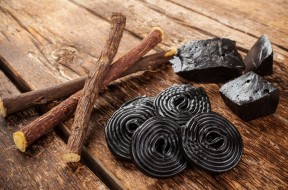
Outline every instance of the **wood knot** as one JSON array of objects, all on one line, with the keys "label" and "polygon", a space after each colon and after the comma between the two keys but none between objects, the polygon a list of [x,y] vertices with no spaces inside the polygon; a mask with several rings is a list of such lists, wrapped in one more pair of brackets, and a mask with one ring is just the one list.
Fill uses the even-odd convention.
[{"label": "wood knot", "polygon": [[[90,58],[88,55],[79,51],[74,47],[70,46],[62,46],[56,49],[53,49],[53,51],[50,51],[49,61],[61,70],[62,73],[65,73],[66,76],[74,78],[74,74],[76,73],[81,76],[83,76],[87,74],[85,68],[83,67],[85,64]],[[90,68],[90,64],[88,67]]]},{"label": "wood knot", "polygon": [[80,65],[84,63],[84,60],[78,55],[80,54],[77,49],[71,46],[63,46],[59,48],[53,51],[52,50],[51,57],[53,60],[53,62],[55,62],[59,64],[64,65],[73,64]]}]

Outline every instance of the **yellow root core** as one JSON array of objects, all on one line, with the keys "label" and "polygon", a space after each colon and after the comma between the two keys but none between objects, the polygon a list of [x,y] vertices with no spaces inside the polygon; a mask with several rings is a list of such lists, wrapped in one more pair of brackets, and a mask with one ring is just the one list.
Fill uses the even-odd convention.
[{"label": "yellow root core", "polygon": [[164,37],[164,33],[163,30],[159,27],[154,27],[153,26],[152,31],[158,30],[160,33],[161,39],[162,41]]},{"label": "yellow root core", "polygon": [[15,132],[13,135],[13,139],[16,146],[21,152],[25,152],[26,151],[27,143],[25,136],[23,132],[17,131],[19,132]]},{"label": "yellow root core", "polygon": [[80,160],[80,155],[73,153],[67,153],[62,156],[62,160],[66,163],[73,162],[79,162]]},{"label": "yellow root core", "polygon": [[4,118],[7,114],[7,112],[6,108],[5,108],[2,100],[0,100],[0,113]]},{"label": "yellow root core", "polygon": [[164,56],[167,57],[169,57],[175,55],[177,53],[177,49],[174,47],[172,48],[167,52],[166,52]]}]

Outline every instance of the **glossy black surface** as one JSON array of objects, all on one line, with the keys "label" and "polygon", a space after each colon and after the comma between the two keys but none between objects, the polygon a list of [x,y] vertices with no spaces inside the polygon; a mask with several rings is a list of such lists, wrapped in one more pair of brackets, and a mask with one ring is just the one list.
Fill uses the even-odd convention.
[{"label": "glossy black surface", "polygon": [[155,99],[154,104],[155,108],[161,116],[165,116],[175,121],[180,125],[184,125],[194,114],[205,112],[210,112],[210,104],[209,99],[205,92],[203,88],[197,88],[187,84],[188,85],[176,85],[168,88],[158,94]]},{"label": "glossy black surface", "polygon": [[224,101],[231,110],[242,119],[246,121],[258,118],[259,117],[274,113],[276,110],[279,100],[279,90],[270,83],[258,75],[253,72],[249,72],[225,84],[220,88],[220,93]]},{"label": "glossy black surface", "polygon": [[267,35],[262,35],[249,51],[244,59],[245,67],[245,73],[250,72],[248,71],[253,71],[258,74],[263,76],[265,75],[269,75],[273,73],[273,51],[271,43],[269,40]]},{"label": "glossy black surface", "polygon": [[180,148],[180,141],[178,131],[180,126],[172,120],[161,116],[157,116],[148,120],[140,127],[134,132],[131,143],[131,151],[133,159],[140,170],[145,174],[151,177],[156,178],[166,178],[171,177],[179,173],[185,169],[187,165],[186,160],[183,155]]},{"label": "glossy black surface", "polygon": [[137,97],[124,103],[121,107],[122,108],[128,106],[146,105],[147,106],[154,107],[153,103],[155,98],[153,97],[143,96],[139,96],[141,97]]},{"label": "glossy black surface", "polygon": [[242,139],[237,129],[227,120],[218,114],[214,113],[200,113],[191,118],[191,119],[186,125],[181,127],[182,148],[185,155],[193,164],[211,172],[216,172],[216,173],[228,171],[229,170],[238,164],[242,155],[243,148],[243,144]]},{"label": "glossy black surface", "polygon": [[105,130],[105,134],[107,143],[110,150],[117,158],[125,160],[131,160],[130,149],[130,142],[133,134],[136,129],[140,126],[147,120],[152,117],[156,115],[156,113],[153,106],[148,106],[144,104],[136,104],[134,105],[126,106],[119,109],[112,115],[107,124]]},{"label": "glossy black surface", "polygon": [[245,67],[242,58],[236,49],[235,42],[228,39],[222,38],[212,38],[214,39],[192,41],[184,45],[178,50],[177,54],[170,62],[175,73],[186,79],[191,80],[198,82],[223,82],[236,77],[240,76]]}]

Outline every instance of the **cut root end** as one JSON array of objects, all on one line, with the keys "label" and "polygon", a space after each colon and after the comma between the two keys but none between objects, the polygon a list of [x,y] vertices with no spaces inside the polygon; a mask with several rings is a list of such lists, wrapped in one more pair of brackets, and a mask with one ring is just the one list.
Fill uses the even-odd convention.
[{"label": "cut root end", "polygon": [[23,132],[17,131],[19,132],[15,132],[13,135],[13,140],[16,146],[21,152],[25,152],[26,151],[27,143],[25,136]]},{"label": "cut root end", "polygon": [[164,56],[166,57],[170,57],[176,55],[177,51],[177,48],[174,47],[170,49],[170,50],[166,52]]},{"label": "cut root end", "polygon": [[164,33],[162,29],[159,27],[154,27],[153,26],[152,31],[159,31],[160,33],[161,41],[162,41],[164,37]]},{"label": "cut root end", "polygon": [[7,113],[7,111],[2,100],[0,100],[0,114],[4,117],[6,117]]},{"label": "cut root end", "polygon": [[62,160],[66,163],[75,162],[79,162],[80,160],[80,155],[73,153],[67,153],[62,156]]}]

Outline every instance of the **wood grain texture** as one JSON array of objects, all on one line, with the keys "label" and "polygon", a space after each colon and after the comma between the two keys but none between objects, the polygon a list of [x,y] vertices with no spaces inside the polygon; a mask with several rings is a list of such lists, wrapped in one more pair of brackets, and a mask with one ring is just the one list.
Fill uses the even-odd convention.
[{"label": "wood grain texture", "polygon": [[[37,143],[36,142],[27,153],[23,154],[16,150],[11,136],[14,131],[17,130],[26,123],[36,118],[38,115],[35,109],[30,109],[23,112],[9,116],[6,120],[6,124],[1,119],[0,134],[0,146],[1,150],[0,155],[1,160],[0,169],[0,189],[70,189],[94,189],[103,190],[108,188],[86,167],[86,166],[80,163],[74,165],[70,167],[66,167],[59,157],[60,155],[59,151],[63,151],[64,142],[57,137],[54,132],[52,132]],[[6,77],[0,69],[0,97],[17,94],[19,94],[19,92],[15,86]]]},{"label": "wood grain texture", "polygon": [[[178,47],[189,40],[210,38],[215,36],[226,37],[236,40],[238,48],[243,56],[263,33],[267,33],[273,44],[274,52],[274,74],[266,78],[280,89],[280,99],[279,106],[275,114],[244,123],[230,111],[223,102],[218,92],[220,84],[192,84],[198,86],[203,86],[211,100],[212,110],[221,113],[235,125],[242,135],[244,142],[244,153],[239,165],[228,173],[213,175],[199,169],[191,167],[182,174],[167,180],[155,180],[147,177],[140,173],[133,164],[117,161],[109,151],[105,141],[104,128],[111,114],[126,101],[141,95],[155,95],[165,88],[175,83],[188,83],[174,74],[170,67],[166,67],[162,71],[155,73],[146,73],[123,78],[112,84],[103,92],[96,103],[95,110],[90,121],[89,135],[86,142],[85,152],[91,157],[88,164],[97,166],[115,186],[125,189],[275,189],[287,189],[288,174],[287,169],[288,148],[287,139],[288,87],[287,68],[288,64],[287,51],[287,26],[285,22],[286,14],[284,2],[280,0],[275,3],[255,0],[248,3],[234,0],[232,3],[224,1],[202,1],[198,0],[184,1],[176,0],[118,1],[66,0],[48,1],[51,5],[45,2],[34,2],[25,0],[25,3],[16,1],[1,3],[0,7],[4,7],[0,18],[9,18],[11,23],[11,29],[16,28],[21,31],[22,39],[32,38],[31,33],[24,30],[5,10],[9,10],[20,22],[40,33],[44,33],[48,41],[52,41],[51,49],[47,50],[45,45],[39,45],[50,61],[52,51],[59,50],[59,61],[52,61],[51,66],[42,71],[52,73],[53,80],[61,78],[60,82],[84,74],[83,64],[68,64],[62,56],[67,57],[77,57],[82,60],[88,60],[100,56],[92,53],[101,51],[88,40],[95,39],[80,29],[76,34],[72,27],[83,28],[87,31],[94,29],[98,36],[106,36],[103,27],[108,28],[109,15],[114,11],[121,11],[127,18],[127,42],[119,49],[125,52],[132,43],[136,43],[153,26],[160,26],[165,32],[165,37],[161,47],[174,46]],[[22,80],[23,86],[42,88],[47,84],[38,76],[29,71],[35,78],[26,76],[27,69],[33,69],[33,65],[19,67],[21,61],[12,58],[5,48],[8,44],[7,39],[11,39],[9,47],[13,49],[23,42],[12,36],[13,32],[19,35],[15,30],[4,28],[1,36],[0,55],[6,60],[5,65],[9,65],[9,70]],[[20,52],[27,52],[27,46],[20,46]],[[72,119],[64,123],[68,129],[71,125]],[[68,47],[65,51],[62,43],[66,43]],[[21,54],[14,50],[15,56],[28,54]],[[22,59],[33,60],[33,58],[25,57]],[[72,16],[77,10],[77,18]],[[39,66],[40,70],[43,64],[36,62]],[[100,27],[95,29],[96,22]],[[97,43],[104,45],[103,41]],[[41,58],[42,54],[36,54]],[[54,72],[57,68],[60,72]],[[65,9],[61,6],[65,4]],[[45,5],[49,8],[44,9]]]},{"label": "wood grain texture", "polygon": [[[107,21],[92,16],[86,11],[65,0],[55,1],[52,0],[39,2],[31,1],[22,2],[13,0],[9,1],[0,1],[0,18],[4,21],[0,23],[1,32],[0,36],[1,40],[1,59],[12,73],[19,84],[28,90],[40,89],[44,87],[52,86],[71,79],[86,75],[84,67],[87,63],[96,61],[106,40],[103,36],[107,36],[110,25]],[[123,43],[121,43],[116,60],[128,50],[133,48],[138,42],[126,31],[123,35]],[[12,41],[17,42],[17,44],[11,44]],[[25,82],[31,81],[34,77],[34,82]],[[73,17],[77,14],[77,18]],[[22,73],[23,69],[26,72]]]},{"label": "wood grain texture", "polygon": [[[275,3],[260,2],[253,1],[245,3],[237,0],[233,1],[214,1],[210,0],[204,1],[199,0],[187,1],[183,2],[179,0],[170,0],[170,2],[182,7],[187,10],[187,9],[191,12],[195,12],[199,14],[214,20],[220,24],[228,27],[234,30],[244,33],[253,37],[259,37],[264,34],[268,34],[273,44],[282,47],[287,43],[287,38],[283,37],[287,33],[286,29],[283,30],[275,26],[271,25],[271,20],[278,19],[274,17],[281,15],[282,18],[278,18],[280,23],[286,24],[284,23],[288,21],[283,18],[288,16],[286,11],[283,11],[286,9],[279,9],[279,4]],[[273,17],[270,17],[271,15],[267,14],[267,6],[274,10],[277,9],[277,12],[273,13]],[[259,18],[263,20],[263,22],[259,22]],[[267,31],[267,27],[272,28]],[[269,15],[270,19],[266,19]],[[217,11],[221,9],[223,11]],[[263,16],[259,16],[260,13]]]}]

